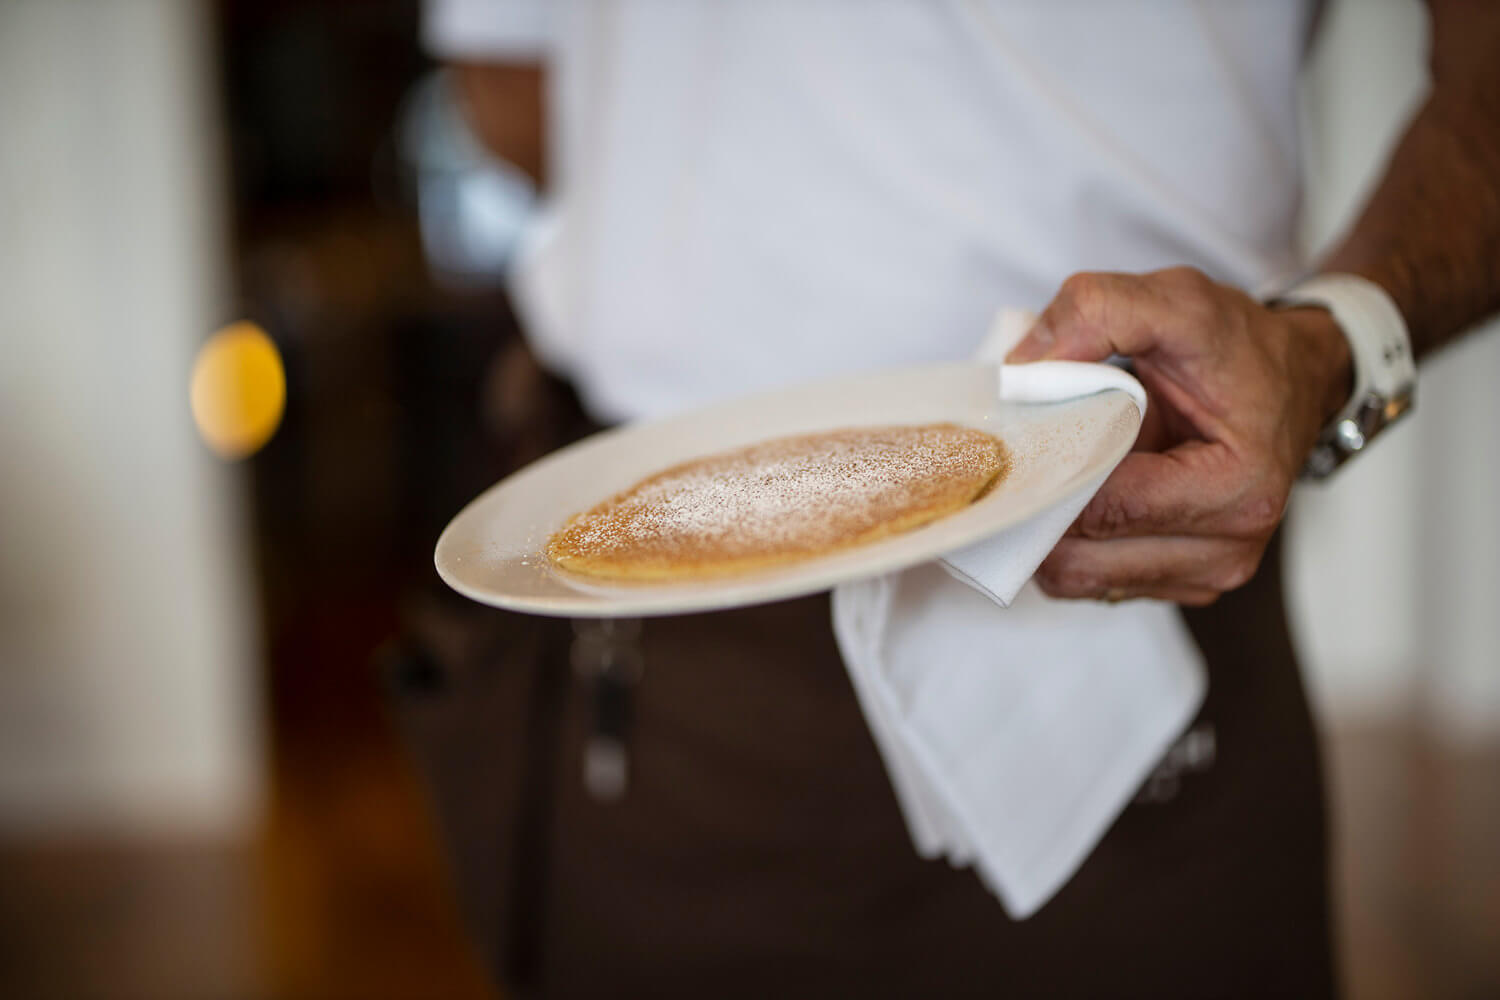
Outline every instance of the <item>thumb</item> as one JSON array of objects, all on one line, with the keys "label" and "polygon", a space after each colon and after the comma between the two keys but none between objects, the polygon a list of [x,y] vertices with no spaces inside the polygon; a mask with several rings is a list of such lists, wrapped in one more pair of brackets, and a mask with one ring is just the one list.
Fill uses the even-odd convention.
[{"label": "thumb", "polygon": [[1020,343],[1007,355],[1007,363],[1023,363],[1041,360],[1102,361],[1115,354],[1128,356],[1142,354],[1156,345],[1156,332],[1171,321],[1170,307],[1151,285],[1151,277],[1111,273],[1080,273],[1069,277]]},{"label": "thumb", "polygon": [[1012,364],[1020,364],[1046,359],[1055,345],[1056,336],[1051,327],[1042,317],[1038,317],[1023,338],[1015,344],[1005,358],[1006,362]]}]

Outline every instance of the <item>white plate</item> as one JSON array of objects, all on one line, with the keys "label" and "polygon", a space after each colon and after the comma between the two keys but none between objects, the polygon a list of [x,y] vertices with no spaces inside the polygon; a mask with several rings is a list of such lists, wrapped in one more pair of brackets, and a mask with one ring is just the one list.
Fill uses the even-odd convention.
[{"label": "white plate", "polygon": [[[819,382],[727,402],[664,420],[634,424],[602,432],[553,453],[504,479],[466,506],[445,529],[436,546],[435,567],[446,584],[476,601],[517,611],[568,617],[648,616],[721,609],[803,596],[844,582],[918,565],[1028,519],[1110,468],[1131,448],[1141,418],[1128,392],[1113,388],[1060,402],[1020,403],[1000,400],[994,364],[947,363]],[[775,437],[862,425],[919,424],[949,421],[985,430],[1001,437],[1013,454],[1013,468],[998,488],[968,508],[915,530],[822,558],[733,577],[682,584],[619,584],[587,579],[552,566],[542,551],[547,539],[568,517],[675,463]]]}]

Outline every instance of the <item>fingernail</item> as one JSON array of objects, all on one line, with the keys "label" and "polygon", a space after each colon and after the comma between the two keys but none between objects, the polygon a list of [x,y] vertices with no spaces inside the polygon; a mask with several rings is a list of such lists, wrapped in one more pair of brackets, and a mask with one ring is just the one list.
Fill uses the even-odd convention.
[{"label": "fingernail", "polygon": [[1027,334],[1009,353],[1006,358],[1007,363],[1018,364],[1039,360],[1045,357],[1054,345],[1055,337],[1050,328],[1042,322],[1037,322]]}]

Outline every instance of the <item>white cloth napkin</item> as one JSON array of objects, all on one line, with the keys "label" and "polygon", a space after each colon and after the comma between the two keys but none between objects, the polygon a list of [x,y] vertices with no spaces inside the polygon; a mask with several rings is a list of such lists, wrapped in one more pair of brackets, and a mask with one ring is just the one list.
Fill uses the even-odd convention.
[{"label": "white cloth napkin", "polygon": [[[834,589],[833,626],[855,690],[887,768],[918,853],[972,867],[1014,918],[1024,918],[1037,910],[1071,877],[1189,722],[1208,686],[1200,654],[1174,606],[1157,602],[1104,603],[1050,600],[1026,582],[1099,487],[1102,478],[1028,521],[930,564]],[[1144,413],[1145,395],[1134,379],[1111,366],[1042,363],[999,368],[1001,397],[1022,401],[1057,401],[1112,387],[1126,389]],[[998,362],[1031,324],[1031,313],[1002,310],[977,357]]]}]

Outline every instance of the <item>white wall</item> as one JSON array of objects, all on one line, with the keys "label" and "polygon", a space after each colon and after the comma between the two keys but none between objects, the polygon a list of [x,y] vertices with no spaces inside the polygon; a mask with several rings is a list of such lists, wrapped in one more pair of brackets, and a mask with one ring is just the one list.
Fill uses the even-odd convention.
[{"label": "white wall", "polygon": [[[1350,718],[1393,717],[1415,710],[1444,734],[1460,741],[1500,738],[1500,412],[1500,331],[1494,325],[1427,363],[1421,371],[1416,414],[1339,473],[1328,486],[1301,489],[1292,509],[1289,572],[1294,618],[1316,698],[1325,715]],[[1418,0],[1337,0],[1329,5],[1306,94],[1305,139],[1309,157],[1306,237],[1311,247],[1325,246],[1345,227],[1380,173],[1384,157],[1425,92],[1426,19]]]},{"label": "white wall", "polygon": [[254,625],[236,482],[196,443],[187,406],[187,371],[196,342],[224,318],[225,261],[206,5],[192,0],[5,0],[0,5],[0,438],[0,832],[240,832],[254,817],[260,783],[254,688]]}]

